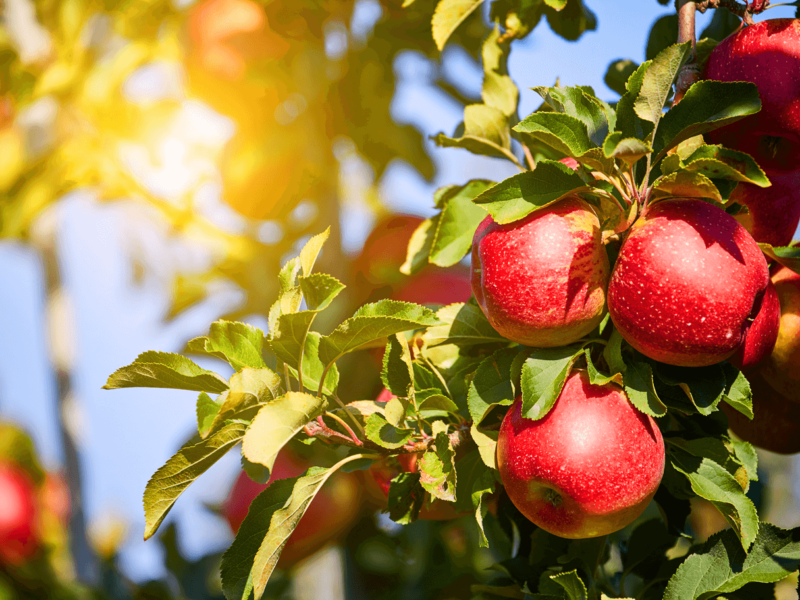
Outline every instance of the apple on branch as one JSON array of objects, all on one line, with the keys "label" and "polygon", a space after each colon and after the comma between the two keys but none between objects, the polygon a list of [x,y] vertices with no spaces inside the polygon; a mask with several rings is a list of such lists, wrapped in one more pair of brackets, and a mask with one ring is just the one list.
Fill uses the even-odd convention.
[{"label": "apple on branch", "polygon": [[570,375],[553,407],[545,417],[536,421],[521,417],[521,398],[517,398],[502,422],[497,447],[497,463],[506,492],[516,507],[536,525],[555,535],[575,539],[602,536],[619,530],[631,523],[642,513],[656,492],[664,472],[665,450],[661,433],[654,419],[634,408],[620,388],[612,384],[604,386],[592,385],[586,370],[576,370]]},{"label": "apple on branch", "polygon": [[590,206],[578,197],[569,197],[515,222],[503,225],[497,223],[489,216],[479,225],[474,237],[472,252],[472,288],[475,298],[491,324],[500,334],[512,341],[535,347],[556,347],[572,343],[592,331],[604,317],[609,264],[602,240],[599,220]]},{"label": "apple on branch", "polygon": [[762,252],[752,237],[735,219],[720,208],[704,201],[688,199],[672,199],[658,202],[648,208],[645,214],[634,224],[621,248],[608,287],[608,304],[612,321],[626,341],[643,354],[658,361],[678,366],[695,367],[713,365],[731,357],[743,343],[751,323],[758,313],[769,281],[768,266]]}]

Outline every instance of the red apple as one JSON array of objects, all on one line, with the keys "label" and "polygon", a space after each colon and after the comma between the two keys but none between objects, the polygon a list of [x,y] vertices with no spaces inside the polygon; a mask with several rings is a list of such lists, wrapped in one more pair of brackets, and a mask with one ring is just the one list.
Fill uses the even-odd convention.
[{"label": "red apple", "polygon": [[772,277],[780,302],[781,311],[779,332],[777,341],[771,354],[760,372],[768,383],[781,395],[794,402],[800,402],[800,275],[785,267],[780,267],[775,272]]},{"label": "red apple", "polygon": [[513,223],[500,226],[489,215],[479,226],[474,237],[472,253],[472,291],[494,329],[510,340],[534,347],[555,347],[571,343],[586,335],[600,322],[604,315],[609,267],[606,251],[602,243],[599,220],[589,205],[577,197],[569,197]]},{"label": "red apple", "polygon": [[755,84],[758,88],[762,103],[761,111],[735,123],[707,134],[711,142],[749,153],[768,174],[793,172],[800,169],[800,19],[774,19],[741,28],[720,43],[711,53],[706,67],[705,78],[724,81],[747,81]]},{"label": "red apple", "polygon": [[32,556],[40,546],[36,527],[37,517],[37,509],[36,488],[28,475],[20,469],[9,464],[0,464],[0,564],[20,565]]},{"label": "red apple", "polygon": [[[325,484],[312,502],[288,541],[281,554],[281,566],[288,567],[338,538],[350,528],[357,518],[361,507],[361,491],[356,477],[353,473],[336,472]],[[223,513],[233,532],[237,532],[246,515],[251,503],[267,486],[252,481],[243,471],[239,475],[223,505]],[[302,475],[311,464],[284,449],[278,456],[269,482]]]},{"label": "red apple", "polygon": [[800,222],[800,172],[785,175],[770,174],[772,185],[766,189],[751,184],[739,183],[731,196],[731,200],[746,206],[749,212],[736,217],[748,230],[757,242],[769,243],[774,246],[787,246],[792,240]]},{"label": "red apple", "polygon": [[765,362],[772,352],[778,338],[781,315],[781,309],[778,294],[771,280],[761,301],[761,305],[754,320],[747,330],[744,340],[734,355],[727,360],[739,369],[750,372],[756,370]]},{"label": "red apple", "polygon": [[752,392],[754,418],[750,420],[724,402],[720,406],[728,417],[729,427],[738,437],[756,446],[772,452],[783,454],[792,454],[800,452],[800,405],[787,399],[773,389],[761,374],[748,376]]},{"label": "red apple", "polygon": [[654,420],[633,407],[620,388],[614,385],[600,386],[592,385],[585,370],[577,370],[569,376],[559,397],[550,412],[538,422],[521,416],[521,398],[517,398],[502,422],[497,447],[497,463],[505,490],[516,507],[536,525],[555,535],[575,539],[602,536],[619,530],[631,523],[641,514],[656,492],[664,471],[665,449],[661,434]]},{"label": "red apple", "polygon": [[657,202],[634,224],[621,248],[608,288],[608,302],[611,318],[622,336],[635,348],[652,359],[678,366],[705,366],[715,364],[732,356],[742,344],[751,322],[756,316],[769,281],[768,265],[758,245],[744,228],[721,208],[700,200],[675,199]]}]

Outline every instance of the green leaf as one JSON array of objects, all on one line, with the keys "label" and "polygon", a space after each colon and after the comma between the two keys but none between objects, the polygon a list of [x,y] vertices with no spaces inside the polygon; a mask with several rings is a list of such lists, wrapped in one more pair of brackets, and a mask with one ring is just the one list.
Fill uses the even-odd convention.
[{"label": "green leaf", "polygon": [[592,385],[603,386],[613,383],[623,387],[624,385],[622,374],[618,372],[610,375],[605,375],[597,370],[591,358],[591,349],[587,347],[584,351],[585,357],[587,364],[587,370],[590,382]]},{"label": "green leaf", "polygon": [[624,389],[629,400],[638,410],[652,417],[661,417],[666,414],[667,408],[659,397],[654,384],[652,368],[647,362],[636,361],[626,365],[623,377]]},{"label": "green leaf", "polygon": [[645,72],[640,91],[634,103],[634,111],[642,119],[658,126],[665,105],[673,84],[681,67],[690,55],[691,49],[691,43],[687,42],[683,44],[676,44],[668,47],[657,55]]},{"label": "green leaf", "polygon": [[306,278],[312,273],[313,267],[320,253],[325,242],[328,238],[330,234],[330,226],[325,231],[312,237],[304,246],[300,253],[299,258],[303,274]]},{"label": "green leaf", "polygon": [[479,546],[488,547],[488,540],[485,535],[483,522],[487,509],[482,498],[487,494],[493,494],[495,487],[495,481],[493,473],[483,462],[478,451],[473,450],[457,462],[457,496],[456,509],[473,512],[479,528]]},{"label": "green leaf", "polygon": [[557,11],[561,11],[567,4],[567,0],[544,0],[546,5],[553,9]]},{"label": "green leaf", "polygon": [[[705,367],[683,368],[659,364],[656,373],[659,381],[673,388],[672,394],[677,394],[688,399],[699,413],[706,416],[716,411],[719,403],[723,398],[727,388],[726,373],[721,365],[713,365]],[[671,393],[665,386],[659,386],[660,393],[667,400]]]},{"label": "green leaf", "polygon": [[398,449],[407,443],[414,435],[414,431],[410,429],[400,429],[390,424],[384,417],[377,413],[373,413],[367,417],[365,431],[367,438],[374,443],[384,448],[391,449]]},{"label": "green leaf", "polygon": [[[308,389],[315,393],[318,391],[321,378],[326,366],[321,361],[319,357],[319,347],[322,336],[316,332],[310,331],[306,336],[302,367],[303,377],[303,387]],[[334,395],[338,386],[339,374],[335,363],[327,371],[325,375],[325,382],[322,389],[323,393],[329,396]],[[292,376],[297,380],[297,360],[289,356],[286,363]]]},{"label": "green leaf", "polygon": [[743,548],[748,549],[755,539],[759,526],[758,515],[752,502],[745,494],[739,482],[722,466],[708,458],[697,457],[674,447],[670,447],[668,458],[674,468],[687,477],[694,493],[711,502],[716,506],[739,537]]},{"label": "green leaf", "polygon": [[425,490],[435,497],[447,501],[456,502],[457,477],[455,466],[455,453],[450,439],[445,431],[440,431],[436,434],[434,444],[427,450],[419,462],[420,468],[420,483]]},{"label": "green leaf", "polygon": [[733,123],[749,115],[756,113],[762,108],[757,87],[752,83],[740,82],[699,81],[691,86],[681,101],[664,116],[658,128],[654,141],[654,148],[657,153],[656,162],[670,149],[682,141],[708,132]]},{"label": "green leaf", "polygon": [[260,599],[280,557],[281,551],[323,484],[340,468],[347,463],[360,459],[363,455],[353,455],[344,459],[329,469],[312,467],[301,477],[275,481],[254,500],[231,547],[223,554],[221,570],[223,590],[229,600],[248,597],[248,580],[252,580],[252,587],[255,599]]},{"label": "green leaf", "polygon": [[587,600],[587,591],[585,585],[578,575],[577,570],[572,571],[551,576],[550,579],[559,585],[564,588],[567,600]]},{"label": "green leaf", "polygon": [[407,251],[406,260],[400,268],[400,272],[406,275],[412,275],[418,272],[428,264],[429,256],[435,237],[440,215],[436,215],[433,217],[425,220],[416,228],[409,241]]},{"label": "green leaf", "polygon": [[587,135],[594,147],[601,146],[609,131],[613,130],[616,122],[616,115],[609,105],[596,97],[592,89],[585,86],[580,87],[534,87],[534,91],[540,94],[547,104],[558,113],[562,113],[579,120],[586,126]]},{"label": "green leaf", "polygon": [[557,161],[539,160],[534,171],[529,171],[515,175],[501,182],[477,196],[474,202],[489,212],[497,223],[506,224],[523,218],[538,209],[548,205],[568,195],[585,189],[584,181],[572,169]]},{"label": "green leaf", "polygon": [[481,96],[485,104],[500,110],[507,118],[516,114],[519,92],[508,73],[507,64],[510,47],[510,42],[499,43],[500,33],[499,27],[496,23],[494,29],[483,43],[481,52],[483,62],[484,78]]},{"label": "green leaf", "polygon": [[438,319],[445,324],[429,328],[422,337],[430,348],[444,344],[454,344],[460,346],[467,346],[481,344],[508,343],[507,339],[501,336],[491,325],[480,308],[476,305],[474,298],[464,304],[454,304],[441,308],[436,314]]},{"label": "green leaf", "polygon": [[322,338],[320,344],[320,358],[324,364],[331,364],[346,353],[353,351],[366,344],[393,334],[417,328],[439,325],[439,321],[431,310],[415,304],[390,300],[382,300],[359,308],[353,316],[342,323],[329,335]]},{"label": "green leaf", "polygon": [[726,389],[723,400],[735,409],[746,416],[748,419],[752,419],[754,415],[753,411],[752,392],[749,382],[743,374],[732,365],[726,362],[723,366],[726,379]]},{"label": "green leaf", "polygon": [[535,112],[512,128],[517,132],[526,133],[543,142],[557,151],[571,157],[580,157],[597,146],[589,137],[586,125],[578,119],[566,114],[555,112]]},{"label": "green leaf", "polygon": [[748,554],[743,551],[733,532],[729,530],[711,537],[697,552],[686,559],[669,581],[663,600],[690,600],[715,598],[718,594],[732,593],[750,582],[772,583],[784,579],[800,567],[800,529],[785,530],[763,522]]},{"label": "green leaf", "polygon": [[198,431],[201,437],[205,437],[210,429],[214,420],[220,409],[220,405],[213,399],[205,393],[201,392],[197,400],[196,411],[198,427]]},{"label": "green leaf", "polygon": [[221,393],[228,389],[228,383],[221,377],[214,372],[203,369],[186,357],[177,354],[153,351],[141,353],[134,362],[115,371],[108,379],[103,389],[116,389],[138,387],[165,388],[214,393]]},{"label": "green leaf", "polygon": [[199,441],[195,439],[189,441],[154,474],[148,482],[144,493],[145,529],[144,539],[146,540],[154,534],[178,498],[189,485],[213,465],[241,440],[245,432],[246,424],[233,422],[227,425],[206,439]]},{"label": "green leaf", "polygon": [[632,61],[627,59],[618,59],[610,64],[604,78],[606,85],[621,96],[626,92],[626,83],[630,76],[635,72],[639,65]]},{"label": "green leaf", "polygon": [[435,9],[432,21],[433,37],[437,47],[441,51],[452,34],[465,19],[482,4],[483,0],[440,0]]},{"label": "green leaf", "polygon": [[649,137],[654,128],[653,123],[640,119],[635,110],[635,103],[641,90],[645,74],[652,65],[652,61],[647,61],[638,67],[629,78],[626,84],[626,91],[622,96],[616,106],[616,125],[615,130],[623,133],[623,139],[632,138],[644,140]]},{"label": "green leaf", "polygon": [[519,353],[516,348],[499,350],[481,362],[469,386],[467,401],[469,410],[473,422],[478,426],[492,407],[496,406],[510,406],[513,402],[517,393],[512,376],[512,363]]},{"label": "green leaf", "polygon": [[496,446],[499,435],[499,431],[483,430],[480,429],[473,423],[470,429],[470,435],[478,448],[481,458],[486,466],[497,471],[496,456]]},{"label": "green leaf", "polygon": [[324,413],[329,407],[326,399],[299,392],[289,392],[284,395],[268,403],[261,408],[248,429],[243,441],[242,453],[251,462],[263,465],[271,471],[278,453],[304,426]]},{"label": "green leaf", "polygon": [[264,334],[260,329],[244,323],[221,320],[211,324],[209,335],[191,340],[187,346],[191,351],[200,352],[220,358],[228,362],[235,370],[240,371],[244,367],[259,368],[266,366],[262,354],[264,343]]},{"label": "green leaf", "polygon": [[575,361],[584,352],[580,346],[574,345],[556,348],[532,349],[522,367],[521,385],[522,397],[522,416],[534,420],[538,420],[546,416],[558,398]]},{"label": "green leaf", "polygon": [[501,110],[484,104],[473,104],[465,107],[464,114],[464,133],[461,137],[455,138],[446,136],[441,132],[432,138],[439,146],[463,148],[475,154],[507,159],[519,165],[518,160],[511,150],[510,128],[508,124],[508,119]]},{"label": "green leaf", "polygon": [[452,399],[444,395],[437,389],[428,389],[416,393],[416,400],[420,411],[444,411],[453,414],[459,414],[459,408]]},{"label": "green leaf", "polygon": [[279,396],[280,392],[281,380],[279,376],[268,368],[256,369],[245,368],[240,372],[234,374],[230,380],[230,389],[218,399],[219,409],[206,433],[205,436],[223,427],[227,421],[234,420],[250,421],[256,414],[261,406]]},{"label": "green leaf", "polygon": [[327,308],[330,304],[346,286],[333,277],[329,275],[321,273],[314,273],[307,276],[298,277],[298,282],[309,310],[318,312]]},{"label": "green leaf", "polygon": [[762,187],[768,187],[771,183],[765,174],[752,157],[747,154],[716,145],[702,145],[683,161],[683,168],[700,173],[711,179],[724,179],[749,183]]},{"label": "green leaf", "polygon": [[603,152],[606,157],[611,158],[617,158],[624,161],[629,165],[632,165],[652,151],[650,145],[636,138],[625,138],[621,132],[617,131],[609,134],[603,145]]},{"label": "green leaf", "polygon": [[420,474],[401,472],[390,483],[387,506],[390,518],[395,522],[404,525],[416,521],[425,499],[425,494],[420,482]]},{"label": "green leaf", "polygon": [[388,389],[396,396],[405,398],[413,393],[414,385],[412,361],[407,341],[404,335],[392,334],[389,338],[383,358],[383,368],[381,374],[381,379],[384,385]]},{"label": "green leaf", "polygon": [[800,246],[776,247],[766,243],[759,243],[759,246],[766,255],[780,264],[797,273],[800,273]]},{"label": "green leaf", "polygon": [[463,186],[447,200],[438,221],[429,256],[429,262],[438,266],[447,267],[455,265],[470,251],[474,235],[478,226],[487,216],[486,211],[472,202],[475,197],[495,183],[484,180],[473,180]]},{"label": "green leaf", "polygon": [[662,175],[653,182],[653,198],[659,198],[682,197],[711,199],[717,202],[722,202],[722,197],[717,187],[704,175],[698,172],[683,170],[679,170],[667,175]]}]

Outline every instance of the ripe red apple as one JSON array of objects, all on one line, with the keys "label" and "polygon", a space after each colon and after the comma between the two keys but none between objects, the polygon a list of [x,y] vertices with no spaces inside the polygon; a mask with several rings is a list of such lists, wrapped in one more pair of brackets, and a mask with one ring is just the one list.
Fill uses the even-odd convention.
[{"label": "ripe red apple", "polygon": [[771,280],[768,285],[755,318],[747,330],[744,340],[734,355],[728,359],[737,368],[748,372],[757,370],[767,359],[773,351],[778,338],[781,315],[781,309],[778,294]]},{"label": "ripe red apple", "polygon": [[731,196],[731,200],[748,207],[748,212],[736,217],[758,242],[768,243],[774,246],[787,246],[792,240],[800,222],[800,171],[786,175],[771,174],[770,178],[772,185],[765,189],[752,184],[740,183]]},{"label": "ripe red apple", "polygon": [[604,316],[609,268],[608,258],[602,242],[599,220],[589,205],[577,197],[569,197],[513,223],[500,226],[489,216],[479,225],[474,238],[472,252],[472,290],[485,315],[496,330],[510,340],[534,347],[557,347],[574,342],[591,331]]},{"label": "ripe red apple", "polygon": [[794,402],[800,402],[800,276],[786,267],[780,267],[774,273],[772,277],[780,302],[781,312],[779,334],[773,350],[760,372],[768,383],[781,395]]},{"label": "ripe red apple", "polygon": [[775,391],[761,374],[748,376],[752,392],[754,418],[750,420],[724,402],[719,405],[727,415],[730,429],[740,438],[768,451],[784,454],[792,454],[800,452],[800,404],[791,401]]},{"label": "ripe red apple", "polygon": [[523,418],[521,414],[521,398],[517,398],[502,422],[497,447],[498,466],[505,490],[516,507],[536,525],[555,535],[575,539],[601,536],[622,529],[640,515],[656,492],[664,471],[665,449],[661,434],[654,420],[633,407],[620,388],[614,385],[600,386],[592,385],[585,370],[577,370],[569,376],[559,397],[551,410],[543,419],[536,421]]},{"label": "ripe red apple", "polygon": [[761,111],[735,123],[707,134],[711,142],[749,153],[768,174],[793,172],[800,169],[800,19],[774,19],[741,28],[720,43],[711,53],[706,67],[705,78],[724,81],[747,81],[755,84],[758,88],[762,104]]},{"label": "ripe red apple", "polygon": [[688,199],[675,199],[657,202],[634,224],[621,248],[608,288],[608,302],[611,318],[622,336],[635,348],[652,359],[678,366],[705,366],[715,364],[732,356],[741,345],[752,320],[756,316],[769,280],[767,263],[757,244],[750,235],[735,219],[720,208],[704,201]]},{"label": "ripe red apple", "polygon": [[39,546],[39,540],[36,523],[38,515],[36,495],[36,488],[28,475],[20,469],[9,464],[0,464],[0,564],[21,565],[36,552]]},{"label": "ripe red apple", "polygon": [[[327,544],[336,540],[350,528],[357,518],[361,507],[361,490],[355,475],[351,473],[337,472],[326,482],[310,505],[283,549],[280,560],[281,566],[288,567],[303,558],[317,551]],[[222,511],[233,532],[237,532],[246,515],[251,503],[267,486],[252,481],[243,471],[236,480],[227,498],[223,504]],[[279,453],[269,482],[302,475],[311,464],[284,449]]]}]

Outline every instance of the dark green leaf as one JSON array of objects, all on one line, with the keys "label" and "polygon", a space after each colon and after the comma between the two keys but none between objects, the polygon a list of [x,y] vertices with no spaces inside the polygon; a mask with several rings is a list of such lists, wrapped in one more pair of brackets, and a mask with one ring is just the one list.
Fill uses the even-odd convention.
[{"label": "dark green leaf", "polygon": [[479,529],[479,546],[488,547],[488,541],[485,535],[483,521],[487,508],[483,501],[483,497],[494,492],[495,486],[495,481],[493,473],[483,462],[478,451],[473,450],[456,463],[457,473],[457,499],[456,506],[458,510],[470,511],[474,513]]},{"label": "dark green leaf", "polygon": [[757,88],[754,84],[745,82],[732,82],[700,81],[691,86],[681,101],[666,114],[659,126],[653,145],[657,154],[656,161],[670,149],[682,141],[694,137],[735,122],[747,116],[758,112],[762,108]]},{"label": "dark green leaf", "polygon": [[673,388],[672,393],[663,386],[658,387],[667,402],[668,397],[677,394],[686,397],[700,414],[708,415],[716,411],[719,403],[723,398],[727,388],[725,372],[720,364],[705,367],[683,368],[659,364],[656,373],[659,381]]},{"label": "dark green leaf", "polygon": [[624,388],[629,400],[638,410],[653,417],[663,417],[666,413],[667,409],[659,397],[655,388],[652,369],[648,363],[640,361],[635,361],[627,365],[623,375]]},{"label": "dark green leaf", "polygon": [[640,65],[629,78],[626,84],[626,91],[622,96],[616,106],[616,125],[615,130],[623,134],[623,139],[632,138],[644,140],[650,135],[654,127],[653,123],[640,119],[634,110],[635,102],[641,90],[645,74],[651,65],[652,61],[648,61]]},{"label": "dark green leaf", "polygon": [[141,353],[134,362],[127,366],[119,369],[111,375],[103,389],[116,389],[136,387],[169,388],[214,393],[221,393],[228,389],[228,383],[216,373],[203,369],[186,357],[177,354],[152,351]]},{"label": "dark green leaf", "polygon": [[511,377],[511,366],[519,351],[513,348],[499,350],[481,362],[470,384],[467,400],[470,414],[474,424],[479,425],[489,410],[495,406],[508,406],[512,404],[517,393],[516,384]]},{"label": "dark green leaf", "polygon": [[616,131],[609,134],[603,145],[603,152],[606,157],[621,159],[629,165],[633,164],[646,155],[652,152],[652,148],[647,143],[635,138],[624,138],[622,132]]},{"label": "dark green leaf", "polygon": [[572,571],[551,576],[550,578],[565,590],[567,600],[587,600],[587,591],[585,585],[578,575],[577,570]]},{"label": "dark green leaf", "polygon": [[388,389],[396,396],[404,398],[412,394],[414,385],[412,361],[407,341],[404,335],[392,334],[389,338],[383,357],[383,368],[381,374],[381,379],[384,385]]},{"label": "dark green leaf", "polygon": [[522,398],[522,416],[534,420],[542,419],[550,410],[555,403],[572,368],[575,361],[584,351],[581,347],[573,345],[557,348],[532,349],[522,368],[521,384]]},{"label": "dark green leaf", "polygon": [[550,204],[570,194],[585,189],[584,181],[567,166],[557,161],[539,160],[535,170],[515,175],[499,183],[476,197],[474,201],[490,213],[496,222],[503,224],[512,222],[523,218],[534,211]]},{"label": "dark green leaf", "polygon": [[754,415],[753,411],[752,394],[751,388],[749,382],[743,374],[737,369],[728,363],[724,363],[723,367],[726,379],[726,389],[723,400],[735,409],[746,416],[748,419],[752,419]]},{"label": "dark green leaf", "polygon": [[604,80],[606,85],[621,96],[626,92],[626,83],[631,75],[635,72],[639,65],[631,60],[625,59],[620,59],[611,63],[608,68]]},{"label": "dark green leaf", "polygon": [[752,157],[747,154],[716,145],[702,145],[683,161],[683,167],[688,170],[698,172],[712,179],[727,179],[742,182],[751,183],[760,187],[766,187],[770,185],[770,181]]},{"label": "dark green leaf", "polygon": [[388,508],[390,518],[398,524],[408,524],[417,520],[425,499],[425,493],[420,483],[420,474],[402,472],[391,481],[388,494]]},{"label": "dark green leaf", "polygon": [[534,138],[543,142],[557,151],[571,157],[581,157],[591,149],[598,146],[589,138],[586,126],[583,122],[576,118],[566,114],[555,112],[535,112],[514,127],[515,131],[528,134]]},{"label": "dark green leaf", "polygon": [[[596,97],[591,89],[587,87],[537,87],[533,90],[540,94],[547,104],[556,111],[579,120],[586,126],[586,131],[592,146],[597,147],[601,146],[609,131],[614,129],[616,118],[615,114],[609,105]],[[539,112],[533,114],[547,114]]]},{"label": "dark green leaf", "polygon": [[683,44],[675,44],[666,48],[657,55],[645,72],[640,91],[634,103],[634,110],[641,119],[652,123],[659,127],[659,121],[675,80],[680,69],[691,52],[691,43],[687,42]]}]

